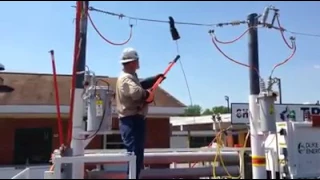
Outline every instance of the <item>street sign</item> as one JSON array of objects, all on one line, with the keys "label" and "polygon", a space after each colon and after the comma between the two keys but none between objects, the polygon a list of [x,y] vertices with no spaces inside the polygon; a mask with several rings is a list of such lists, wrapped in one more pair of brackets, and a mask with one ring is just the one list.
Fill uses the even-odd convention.
[{"label": "street sign", "polygon": [[[290,111],[294,111],[296,115],[296,121],[303,121],[305,113],[309,113],[312,115],[319,115],[320,113],[320,105],[304,104],[275,104],[274,110],[276,114],[276,118],[277,122],[280,122],[288,120],[288,116],[290,112]],[[249,104],[247,103],[231,103],[231,120],[232,124],[248,124],[249,122],[249,115],[250,117],[249,108]]]}]

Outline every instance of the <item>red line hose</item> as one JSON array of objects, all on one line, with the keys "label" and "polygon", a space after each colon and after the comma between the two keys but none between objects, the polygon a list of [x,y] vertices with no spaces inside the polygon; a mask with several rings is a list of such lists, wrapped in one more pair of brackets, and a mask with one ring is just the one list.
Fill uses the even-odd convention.
[{"label": "red line hose", "polygon": [[[217,44],[215,41],[215,39],[213,35],[211,33],[212,38],[212,42],[219,52],[229,60],[237,64],[248,68],[252,68],[252,67],[244,63],[238,62],[240,61],[235,60],[224,53],[221,49]],[[254,69],[258,74],[260,77],[259,72],[255,67]]]},{"label": "red line hose", "polygon": [[214,36],[215,41],[221,44],[230,44],[235,42],[239,40],[245,35],[246,35],[246,34],[250,29],[249,27],[247,30],[238,37],[236,39],[229,41],[221,41],[216,38],[216,36]]},{"label": "red line hose", "polygon": [[82,17],[83,6],[82,1],[77,1],[76,11],[75,34],[74,54],[73,72],[72,75],[71,95],[70,102],[69,117],[68,130],[68,134],[67,145],[70,145],[72,138],[72,121],[73,117],[74,101],[75,91],[76,79],[77,71],[76,73],[78,62],[78,61],[80,54],[80,46],[81,42],[80,37],[80,22]]},{"label": "red line hose", "polygon": [[293,43],[291,46],[290,46],[284,35],[283,29],[281,25],[280,20],[278,16],[276,16],[276,21],[277,19],[278,26],[280,30],[279,30],[282,37],[282,38],[289,49],[293,49],[294,47]]},{"label": "red line hose", "polygon": [[87,13],[88,18],[92,26],[97,33],[103,40],[112,45],[117,46],[121,46],[126,44],[131,40],[132,36],[132,27],[134,26],[130,25],[130,31],[129,38],[125,41],[121,43],[116,43],[109,40],[104,36],[102,34],[98,29],[94,23],[89,13]]},{"label": "red line hose", "polygon": [[279,63],[274,66],[271,72],[271,76],[272,76],[276,68],[277,68],[285,64],[291,60],[295,54],[296,52],[296,47],[295,40],[292,36],[291,39],[291,45],[289,44],[284,35],[284,27],[283,29],[280,23],[280,20],[277,14],[276,18],[278,25],[280,30],[279,30],[283,40],[287,46],[288,48],[293,50],[291,54],[288,58],[283,61]]},{"label": "red line hose", "polygon": [[279,63],[274,66],[271,72],[271,76],[272,76],[276,68],[277,68],[283,65],[292,59],[296,52],[296,44],[295,46],[294,42],[292,46],[293,50],[291,54],[288,58],[283,61]]},{"label": "red line hose", "polygon": [[58,130],[60,146],[64,144],[64,139],[63,130],[61,114],[60,107],[59,93],[58,86],[57,76],[56,69],[55,61],[54,50],[52,50],[50,51],[52,64],[53,76],[54,86],[55,94],[56,108],[57,112],[57,116]]}]

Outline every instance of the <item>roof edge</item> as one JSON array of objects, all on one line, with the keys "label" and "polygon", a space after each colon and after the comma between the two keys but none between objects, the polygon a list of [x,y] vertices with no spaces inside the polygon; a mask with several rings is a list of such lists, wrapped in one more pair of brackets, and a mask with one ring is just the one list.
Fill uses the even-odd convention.
[{"label": "roof edge", "polygon": [[174,100],[180,105],[182,105],[180,106],[184,108],[189,107],[183,103],[175,97],[173,96],[167,91],[163,88],[161,87],[159,87],[166,95]]},{"label": "roof edge", "polygon": [[[56,106],[54,105],[0,105],[0,114],[12,113],[13,114],[30,113],[49,114],[56,113]],[[183,114],[185,108],[181,107],[158,107],[152,106],[150,107],[149,108],[149,115],[159,115],[174,116]],[[61,113],[69,113],[69,106],[67,105],[60,105]],[[115,107],[116,106],[112,106],[112,113],[116,115]]]},{"label": "roof edge", "polygon": [[[3,72],[0,72],[0,74],[16,75],[33,75],[38,76],[36,75],[41,76],[39,75],[44,76],[53,76],[53,74],[51,73],[43,73],[27,72],[14,72],[7,71]],[[57,76],[65,76],[69,77],[73,75],[71,74],[59,74],[58,72]],[[108,78],[109,76],[103,75],[96,75],[96,77]],[[111,78],[115,78],[117,77],[109,77]]]},{"label": "roof edge", "polygon": [[[3,71],[5,72],[0,72],[0,76],[1,74],[6,75],[20,75],[29,76],[53,76],[53,74],[51,73],[46,73],[24,72],[19,72],[7,71]],[[161,87],[159,87],[159,91],[160,90],[169,98],[175,101],[179,106],[180,107],[184,108],[188,106],[186,105],[176,98],[163,88]],[[106,78],[115,79],[118,77],[112,77],[105,75],[106,76],[100,75],[96,75],[96,77],[101,78]],[[57,74],[58,77],[70,77],[73,75],[71,74]]]}]

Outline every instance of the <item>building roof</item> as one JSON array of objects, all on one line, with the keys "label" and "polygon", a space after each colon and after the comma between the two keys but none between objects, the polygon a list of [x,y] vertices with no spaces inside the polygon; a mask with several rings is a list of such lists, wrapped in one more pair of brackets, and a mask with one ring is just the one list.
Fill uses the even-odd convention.
[{"label": "building roof", "polygon": [[217,130],[226,129],[231,128],[231,130],[240,130],[240,131],[248,128],[247,124],[232,124],[231,117],[231,113],[226,113],[228,114],[220,114],[221,120],[220,122],[214,121],[213,120],[211,115],[199,116],[190,117],[172,116],[170,118],[170,123],[173,127],[174,131],[177,131],[179,128],[181,132],[181,125],[183,127],[182,129],[185,131],[189,129],[199,131],[208,132],[208,129]]},{"label": "building roof", "polygon": [[[55,93],[53,83],[53,79],[52,74],[21,73],[9,72],[0,72],[0,76],[4,79],[4,84],[13,87],[15,90],[11,93],[2,94],[0,97],[0,105],[55,105]],[[186,106],[163,89],[159,88],[156,92],[155,97],[155,103],[151,103],[150,106],[169,107],[184,107]],[[71,82],[71,75],[58,75],[57,79],[58,79],[60,102],[61,105],[69,105]],[[111,88],[115,90],[116,78],[109,78],[100,76],[99,78],[102,78],[110,83]],[[112,103],[115,104],[115,102]]]},{"label": "building roof", "polygon": [[[170,117],[170,122],[173,126],[188,125],[205,124],[211,123],[215,122],[212,119],[212,115],[206,115],[204,116],[200,116],[186,117],[178,116]],[[221,119],[221,122],[224,123],[231,123],[231,114],[222,114],[220,115]]]}]

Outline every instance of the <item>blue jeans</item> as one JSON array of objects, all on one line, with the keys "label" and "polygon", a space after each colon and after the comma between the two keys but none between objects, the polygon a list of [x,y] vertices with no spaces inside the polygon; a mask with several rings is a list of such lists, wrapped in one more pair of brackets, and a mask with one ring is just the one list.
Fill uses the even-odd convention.
[{"label": "blue jeans", "polygon": [[145,121],[145,117],[141,115],[135,115],[133,116],[129,116],[121,118],[120,119],[119,124],[119,128],[122,138],[124,144],[127,150],[127,152],[134,153],[136,156],[136,174],[137,178],[135,179],[139,179],[139,176],[141,171],[144,167],[144,154],[145,136],[146,126]]}]

